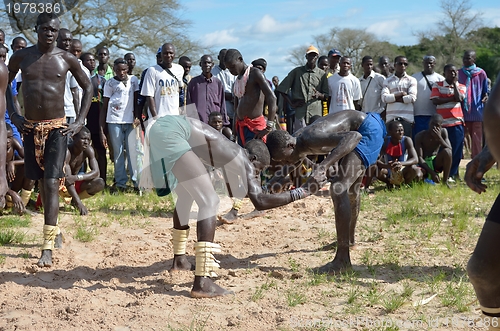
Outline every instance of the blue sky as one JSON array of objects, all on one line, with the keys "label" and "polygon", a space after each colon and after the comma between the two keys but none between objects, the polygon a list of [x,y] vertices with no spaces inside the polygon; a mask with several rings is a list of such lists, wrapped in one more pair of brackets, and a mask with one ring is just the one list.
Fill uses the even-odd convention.
[{"label": "blue sky", "polygon": [[[361,28],[373,33],[380,39],[399,45],[412,45],[418,42],[415,32],[434,28],[442,17],[439,1],[435,0],[403,1],[393,1],[389,2],[344,0],[328,1],[309,1],[301,0],[285,1],[253,0],[249,1],[197,0],[186,0],[181,2],[184,7],[183,17],[192,20],[191,37],[214,49],[227,48],[239,48],[247,64],[256,58],[263,57],[269,62],[266,74],[269,78],[276,74],[281,80],[294,67],[287,60],[290,50],[298,46],[304,46],[304,51],[312,42],[312,36],[324,33],[334,27],[345,28]],[[500,26],[500,5],[498,0],[470,0],[473,10],[482,11],[485,25],[491,27]],[[196,69],[197,60],[192,59],[195,73],[200,71]]]}]

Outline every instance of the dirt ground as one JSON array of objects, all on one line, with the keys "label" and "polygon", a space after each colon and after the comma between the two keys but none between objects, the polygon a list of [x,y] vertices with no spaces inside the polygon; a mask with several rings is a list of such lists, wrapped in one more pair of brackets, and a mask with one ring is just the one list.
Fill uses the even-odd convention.
[{"label": "dirt ground", "polygon": [[[460,261],[445,260],[436,255],[423,256],[415,263],[409,262],[398,269],[416,275],[411,280],[414,291],[407,303],[393,313],[387,313],[379,304],[371,305],[358,298],[359,305],[353,308],[350,299],[360,292],[367,298],[372,285],[383,293],[397,293],[403,286],[390,264],[381,265],[375,277],[362,261],[366,253],[387,254],[380,223],[384,216],[382,212],[361,212],[357,246],[351,254],[356,276],[327,280],[311,276],[309,269],[323,265],[333,258],[334,250],[324,250],[324,245],[335,240],[334,218],[330,197],[312,197],[268,212],[262,217],[239,221],[233,225],[222,225],[217,228],[215,241],[222,246],[223,252],[215,256],[222,262],[217,283],[235,294],[213,299],[193,299],[189,296],[194,272],[182,272],[171,275],[168,270],[172,263],[171,218],[133,219],[129,222],[112,221],[106,226],[101,226],[95,240],[85,243],[74,239],[75,225],[79,218],[70,212],[63,212],[60,223],[65,236],[64,248],[54,251],[54,267],[41,269],[35,265],[40,253],[38,243],[0,247],[0,253],[7,257],[0,267],[0,330],[272,330],[408,330],[435,329],[439,330],[478,329],[447,326],[443,318],[478,318],[477,302],[470,302],[471,309],[463,314],[444,306],[434,298],[421,309],[412,308],[411,302],[431,297],[431,292],[423,290],[425,274],[430,274],[436,269],[450,274],[458,263],[463,267],[476,242],[472,239],[459,254]],[[372,323],[386,319],[406,321],[419,318],[424,319],[440,318],[439,324],[428,323],[425,327],[409,324],[392,327]],[[43,221],[42,215],[36,215],[27,233],[40,235]],[[193,221],[188,247],[189,260],[194,263],[195,222]],[[222,197],[220,210],[228,210],[231,205],[229,198]],[[253,209],[248,199],[241,210],[246,214]],[[379,239],[370,241],[374,229],[381,234]],[[107,214],[91,211],[99,219],[106,219]],[[367,320],[356,323],[351,322],[360,316]],[[415,252],[422,251],[416,245]]]}]

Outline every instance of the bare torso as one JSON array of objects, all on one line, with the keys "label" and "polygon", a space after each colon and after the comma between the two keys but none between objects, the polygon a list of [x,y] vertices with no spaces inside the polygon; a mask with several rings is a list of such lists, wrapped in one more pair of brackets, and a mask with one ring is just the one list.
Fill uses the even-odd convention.
[{"label": "bare torso", "polygon": [[25,117],[30,120],[47,120],[57,118],[61,118],[65,116],[64,105],[64,95],[66,75],[70,67],[66,57],[70,54],[63,50],[56,48],[46,53],[39,52],[36,45],[21,50],[14,55],[13,54],[14,62],[22,71],[22,89],[23,95],[26,101],[24,104],[25,110]]},{"label": "bare torso", "polygon": [[[259,69],[254,68],[250,68],[250,72],[247,83],[245,89],[245,93],[243,97],[239,99],[236,111],[237,118],[241,120],[247,117],[251,119],[257,118],[263,114],[263,109],[264,105],[265,97],[258,82],[257,83],[256,75],[260,73]],[[238,79],[242,79],[242,77],[238,77]]]},{"label": "bare torso", "polygon": [[70,153],[70,158],[69,165],[71,169],[71,175],[77,175],[79,172],[81,168],[83,163],[88,156],[85,150],[78,154],[72,154],[68,148],[68,153]]},{"label": "bare torso", "polygon": [[[441,140],[434,136],[431,131],[427,130],[418,134],[415,138],[417,146],[421,147],[422,153],[422,157],[424,158],[437,155],[441,146],[442,146]],[[444,128],[440,130],[445,130]]]}]

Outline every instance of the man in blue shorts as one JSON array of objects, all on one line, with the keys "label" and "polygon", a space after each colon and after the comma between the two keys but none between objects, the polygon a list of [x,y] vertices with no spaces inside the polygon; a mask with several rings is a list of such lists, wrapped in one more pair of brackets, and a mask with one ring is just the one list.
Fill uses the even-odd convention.
[{"label": "man in blue shorts", "polygon": [[309,185],[309,190],[314,193],[314,185],[317,189],[328,177],[331,182],[330,192],[334,206],[338,248],[334,260],[319,269],[320,272],[333,274],[351,269],[349,246],[355,245],[354,234],[360,206],[360,186],[366,169],[376,162],[386,134],[386,127],[379,114],[373,113],[365,113],[353,110],[346,110],[323,117],[291,136],[285,131],[273,131],[268,135],[267,144],[272,160],[283,165],[293,165],[282,172],[285,177],[296,167],[300,165],[307,155],[327,155],[323,161],[315,168],[305,185]]}]

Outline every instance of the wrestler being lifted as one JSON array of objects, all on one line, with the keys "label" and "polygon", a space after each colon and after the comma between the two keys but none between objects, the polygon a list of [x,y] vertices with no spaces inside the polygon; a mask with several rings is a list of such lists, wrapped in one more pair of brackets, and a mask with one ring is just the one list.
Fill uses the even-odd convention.
[{"label": "wrestler being lifted", "polygon": [[[234,86],[235,104],[235,127],[233,132],[237,137],[237,141],[240,146],[244,147],[247,142],[253,139],[261,139],[265,142],[266,136],[274,127],[274,121],[277,109],[276,97],[261,70],[245,63],[240,52],[235,49],[229,49],[226,53],[224,60],[225,65],[232,74],[237,76]],[[218,219],[224,223],[233,223],[238,215],[238,210],[241,205],[241,200],[235,199],[232,209],[225,215]],[[268,120],[263,115],[264,105],[268,105]],[[259,213],[253,212],[252,214],[256,215]]]},{"label": "wrestler being lifted", "polygon": [[[354,234],[360,208],[360,185],[366,169],[376,162],[386,134],[386,127],[379,114],[373,113],[365,113],[353,110],[346,110],[323,117],[306,127],[298,131],[292,137],[287,131],[274,131],[269,134],[267,140],[267,144],[272,160],[285,165],[295,165],[283,168],[291,171],[300,165],[307,155],[328,155],[313,171],[310,177],[304,186],[312,185],[310,191],[314,193],[313,187],[319,188],[328,176],[331,182],[330,193],[334,206],[338,248],[334,260],[319,269],[320,272],[333,274],[350,269],[351,265],[349,246],[355,243]],[[338,162],[337,171],[330,175],[327,170]],[[290,172],[284,170],[285,175]]]},{"label": "wrestler being lifted", "polygon": [[[22,72],[22,91],[25,98],[25,117],[22,116],[10,97],[8,99],[8,107],[11,120],[24,135],[25,149],[25,167],[26,177],[33,180],[39,180],[39,186],[44,208],[44,220],[42,254],[37,266],[44,267],[52,265],[52,252],[56,242],[60,243],[61,235],[57,224],[59,209],[59,179],[65,177],[63,170],[66,155],[68,138],[79,132],[82,127],[91,103],[92,93],[92,86],[88,77],[82,69],[76,57],[70,53],[56,47],[56,42],[60,25],[58,17],[52,13],[43,13],[38,16],[35,29],[37,33],[38,40],[36,45],[17,51],[10,59],[8,67],[9,71],[9,81],[13,80],[20,68]],[[64,106],[64,95],[66,75],[68,71],[72,73],[78,83],[83,90],[83,94],[80,112],[72,124],[66,124]]]}]

